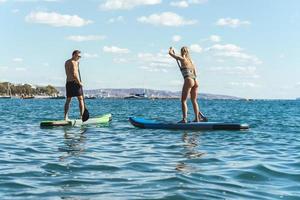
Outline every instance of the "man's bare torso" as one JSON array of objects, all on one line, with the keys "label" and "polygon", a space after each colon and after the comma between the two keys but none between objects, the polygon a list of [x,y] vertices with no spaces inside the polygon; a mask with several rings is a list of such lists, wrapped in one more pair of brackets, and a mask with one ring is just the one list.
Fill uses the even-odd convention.
[{"label": "man's bare torso", "polygon": [[71,59],[70,59],[65,62],[65,70],[67,78],[66,81],[68,82],[72,81],[76,81],[77,83],[78,77],[77,79],[78,75],[78,62],[75,61]]}]

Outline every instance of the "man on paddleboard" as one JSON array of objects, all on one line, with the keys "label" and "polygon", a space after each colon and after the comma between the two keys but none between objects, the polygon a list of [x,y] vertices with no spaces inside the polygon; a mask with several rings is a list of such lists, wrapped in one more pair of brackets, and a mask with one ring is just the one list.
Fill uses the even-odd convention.
[{"label": "man on paddleboard", "polygon": [[79,60],[81,57],[80,53],[82,53],[78,50],[74,50],[72,54],[72,58],[67,60],[65,63],[66,81],[66,96],[67,96],[64,108],[64,119],[68,121],[68,115],[70,104],[72,97],[77,97],[79,103],[80,115],[81,118],[84,110],[83,92],[82,87],[82,83],[79,78]]}]

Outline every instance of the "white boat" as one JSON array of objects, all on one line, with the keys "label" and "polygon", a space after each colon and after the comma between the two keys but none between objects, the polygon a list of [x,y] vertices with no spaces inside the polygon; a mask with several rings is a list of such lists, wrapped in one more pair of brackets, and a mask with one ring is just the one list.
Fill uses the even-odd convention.
[{"label": "white boat", "polygon": [[148,96],[144,93],[140,93],[142,94],[131,94],[128,96],[123,98],[126,99],[148,99]]},{"label": "white boat", "polygon": [[143,93],[137,93],[128,95],[130,96],[124,97],[124,99],[150,99],[146,93],[146,90],[144,89]]}]

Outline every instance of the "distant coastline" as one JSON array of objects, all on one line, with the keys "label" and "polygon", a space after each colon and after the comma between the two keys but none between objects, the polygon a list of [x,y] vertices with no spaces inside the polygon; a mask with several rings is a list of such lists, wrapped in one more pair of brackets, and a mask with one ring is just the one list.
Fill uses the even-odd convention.
[{"label": "distant coastline", "polygon": [[[90,99],[101,98],[116,98],[135,99],[133,98],[142,99],[178,99],[181,95],[180,91],[173,92],[173,91],[162,90],[158,90],[142,88],[106,88],[102,89],[84,90],[85,97]],[[35,98],[42,99],[46,98],[61,99],[65,98],[65,87],[56,87],[51,85],[43,86],[34,85],[26,83],[24,84],[15,84],[8,82],[0,82],[0,98],[19,98],[30,99]],[[243,98],[233,96],[214,94],[200,93],[198,98],[205,99],[221,99],[242,100],[246,100]]]},{"label": "distant coastline", "polygon": [[[85,97],[88,99],[105,98],[128,99],[179,99],[181,96],[181,91],[176,91],[160,90],[141,88],[104,88],[102,89],[98,89],[84,90]],[[26,84],[15,84],[7,82],[0,82],[0,98],[19,98],[30,99],[34,98],[39,99],[65,99],[65,87],[48,85],[46,86],[40,86],[24,83]],[[250,99],[239,97],[227,95],[214,94],[206,93],[199,93],[199,99],[216,100],[241,100],[252,101],[257,99]],[[300,101],[300,97],[293,100]]]},{"label": "distant coastline", "polygon": [[41,96],[42,97],[56,97],[59,95],[59,91],[53,86],[49,85],[45,86],[36,86],[29,84],[15,84],[8,82],[0,82],[0,98],[29,98],[33,98]]},{"label": "distant coastline", "polygon": [[[106,98],[126,98],[134,96],[144,96],[144,98],[159,99],[177,99],[181,97],[181,93],[180,91],[172,92],[174,91],[162,90],[158,90],[142,88],[104,88],[102,89],[85,90],[84,93],[87,97]],[[214,94],[200,93],[198,98],[205,99],[222,99],[241,100],[245,100],[247,99],[233,96]],[[63,87],[56,87],[56,88],[60,93],[61,94],[65,94],[65,88]]]}]

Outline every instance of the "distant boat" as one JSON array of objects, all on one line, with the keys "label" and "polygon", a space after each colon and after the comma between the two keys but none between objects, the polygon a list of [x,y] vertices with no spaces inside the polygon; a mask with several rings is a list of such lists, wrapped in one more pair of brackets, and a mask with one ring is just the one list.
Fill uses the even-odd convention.
[{"label": "distant boat", "polygon": [[96,96],[90,95],[85,95],[84,98],[87,99],[96,99]]},{"label": "distant boat", "polygon": [[11,96],[0,96],[0,99],[11,99]]},{"label": "distant boat", "polygon": [[22,99],[33,99],[35,97],[33,96],[26,96],[22,97]]},{"label": "distant boat", "polygon": [[63,96],[58,96],[54,97],[50,97],[49,99],[65,99],[67,97]]},{"label": "distant boat", "polygon": [[35,95],[34,98],[39,99],[48,99],[52,96],[40,95]]},{"label": "distant boat", "polygon": [[22,94],[21,99],[33,99],[35,97],[33,96],[29,96],[23,95]]},{"label": "distant boat", "polygon": [[131,95],[123,98],[125,99],[149,99],[147,95],[144,93],[140,93],[142,94],[129,94]]},{"label": "distant boat", "polygon": [[7,83],[7,95],[3,96],[0,96],[0,99],[11,99],[12,98],[10,86],[10,83]]}]

